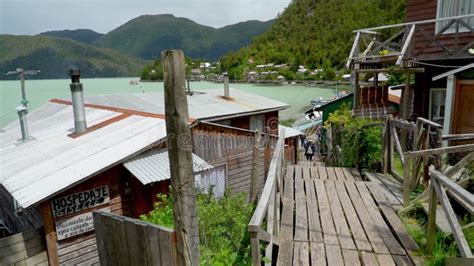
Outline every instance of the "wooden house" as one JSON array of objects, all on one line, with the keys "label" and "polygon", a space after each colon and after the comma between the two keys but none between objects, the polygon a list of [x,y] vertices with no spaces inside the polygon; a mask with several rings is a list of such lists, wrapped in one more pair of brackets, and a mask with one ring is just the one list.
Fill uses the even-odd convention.
[{"label": "wooden house", "polygon": [[[92,264],[98,261],[98,256],[91,211],[100,210],[135,218],[151,210],[157,192],[167,193],[169,188],[169,165],[166,147],[166,135],[163,94],[137,94],[88,97],[82,107],[85,131],[78,131],[77,103],[73,101],[54,99],[28,115],[29,141],[18,142],[20,131],[17,121],[7,125],[0,133],[0,173],[1,195],[14,205],[9,215],[14,216],[18,209],[25,211],[34,210],[41,220],[29,226],[33,227],[43,223],[49,260],[51,264]],[[249,192],[254,134],[251,130],[269,125],[271,132],[277,132],[279,126],[269,123],[278,118],[278,111],[287,108],[285,104],[244,92],[235,91],[232,98],[225,99],[217,92],[210,91],[205,94],[188,95],[190,124],[192,134],[194,172],[197,188],[205,191],[214,186],[214,192],[222,194],[224,189],[231,188],[237,192]],[[271,144],[259,154],[258,174],[259,188],[263,187],[266,162],[270,160]],[[269,143],[276,138],[268,134]],[[17,223],[26,217],[20,218],[10,223]]]},{"label": "wooden house", "polygon": [[[401,97],[401,117],[405,119],[412,119],[419,116],[429,119],[444,125],[445,133],[462,133],[473,132],[467,124],[472,125],[469,110],[461,108],[462,103],[471,99],[474,92],[472,81],[473,77],[472,70],[468,65],[474,61],[474,1],[452,0],[407,0],[406,13],[406,22],[394,25],[389,25],[357,30],[353,46],[346,65],[355,72],[356,100],[360,97],[360,79],[365,75],[375,75],[382,73],[405,75],[407,86],[403,89]],[[375,79],[373,87],[379,87]],[[355,105],[360,104],[355,100]]]}]

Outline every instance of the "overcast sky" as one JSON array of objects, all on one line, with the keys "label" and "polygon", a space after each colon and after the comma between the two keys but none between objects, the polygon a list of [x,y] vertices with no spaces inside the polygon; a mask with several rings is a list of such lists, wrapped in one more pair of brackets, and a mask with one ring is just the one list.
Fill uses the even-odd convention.
[{"label": "overcast sky", "polygon": [[176,16],[189,18],[200,24],[216,27],[220,27],[238,22],[250,20],[269,20],[276,17],[292,0],[167,0],[42,0],[0,0],[0,34],[31,35],[50,30],[74,29],[85,28],[102,33],[106,33],[140,15],[147,14],[172,14]]}]

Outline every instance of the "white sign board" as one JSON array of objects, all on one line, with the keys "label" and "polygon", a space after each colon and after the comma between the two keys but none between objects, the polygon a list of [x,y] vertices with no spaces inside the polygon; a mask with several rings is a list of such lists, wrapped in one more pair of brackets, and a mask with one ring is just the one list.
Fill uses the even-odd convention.
[{"label": "white sign board", "polygon": [[108,203],[110,201],[109,192],[108,186],[103,186],[84,191],[75,193],[62,197],[51,200],[51,206],[53,211],[53,215],[56,219],[67,215],[83,211],[84,210],[98,206]]},{"label": "white sign board", "polygon": [[[93,216],[92,212],[88,212],[76,216],[58,221],[55,223],[56,227],[57,240],[62,240],[71,237],[88,232],[93,231],[94,229]],[[105,209],[100,209],[101,211],[110,212],[110,208],[103,208]]]}]

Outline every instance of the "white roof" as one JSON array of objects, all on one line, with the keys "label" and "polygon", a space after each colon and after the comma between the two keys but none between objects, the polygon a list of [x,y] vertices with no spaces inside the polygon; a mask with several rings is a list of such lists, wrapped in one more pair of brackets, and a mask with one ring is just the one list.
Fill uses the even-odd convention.
[{"label": "white roof", "polygon": [[434,77],[431,79],[434,81],[447,77],[451,75],[458,74],[456,73],[462,72],[471,68],[474,68],[474,63],[472,63],[467,65],[455,69],[444,73]]},{"label": "white roof", "polygon": [[[170,179],[170,167],[168,153],[166,149],[155,149],[143,153],[131,159],[124,163],[124,166],[144,185],[164,180]],[[195,173],[213,168],[213,166],[209,164],[199,157],[193,153],[193,171]]]},{"label": "white roof", "polygon": [[[221,89],[204,90],[203,93],[196,93],[191,96],[187,95],[188,101],[188,109],[190,118],[209,121],[219,119],[223,119],[228,116],[249,114],[262,111],[281,110],[287,108],[287,104],[250,93],[235,89],[230,89],[230,95],[231,99],[226,99],[222,96],[225,90]],[[164,92],[158,92],[156,93],[144,93],[104,95],[86,97],[85,102],[87,103],[134,110],[158,114],[165,114],[164,101]]]},{"label": "white roof", "polygon": [[[121,162],[149,148],[150,145],[166,137],[165,121],[161,119],[135,115],[124,117],[107,125],[76,138],[72,138],[68,136],[73,130],[73,115],[72,106],[63,104],[49,102],[28,115],[28,124],[30,135],[34,140],[19,144],[17,140],[21,135],[17,120],[10,124],[0,134],[0,182],[18,202],[20,206],[25,208],[52,196],[90,177],[111,166]],[[85,107],[88,128],[123,114],[118,112]]]},{"label": "white roof", "polygon": [[296,129],[290,127],[282,126],[284,125],[279,125],[278,131],[280,132],[282,128],[283,129],[285,130],[285,138],[289,138],[301,135],[304,135],[304,133]]},{"label": "white roof", "polygon": [[[386,74],[382,73],[378,73],[378,81],[388,81],[388,76]],[[367,81],[373,81],[374,79],[374,77],[372,77]]]}]

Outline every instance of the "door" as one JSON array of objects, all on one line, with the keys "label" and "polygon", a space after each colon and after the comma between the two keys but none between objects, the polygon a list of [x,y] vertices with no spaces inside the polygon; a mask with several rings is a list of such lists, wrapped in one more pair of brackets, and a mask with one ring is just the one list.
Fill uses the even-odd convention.
[{"label": "door", "polygon": [[[452,131],[453,134],[457,134],[474,133],[474,80],[458,80],[456,88],[455,101],[453,116]],[[466,144],[466,142],[460,143],[460,142],[455,145]]]}]

